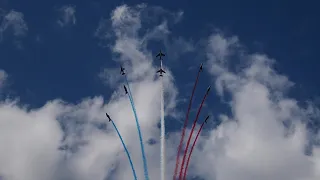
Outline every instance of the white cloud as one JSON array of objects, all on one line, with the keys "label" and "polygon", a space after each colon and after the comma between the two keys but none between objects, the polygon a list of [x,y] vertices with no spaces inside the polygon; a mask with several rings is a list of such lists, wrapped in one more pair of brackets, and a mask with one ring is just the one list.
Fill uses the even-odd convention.
[{"label": "white cloud", "polygon": [[[293,85],[285,76],[279,74],[273,70],[272,65],[273,60],[264,55],[255,54],[251,55],[245,54],[239,47],[234,45],[239,43],[236,37],[228,38],[220,34],[214,34],[209,38],[208,51],[208,56],[209,72],[217,79],[216,84],[217,89],[222,97],[224,91],[229,92],[231,96],[230,107],[233,113],[226,119],[232,119],[225,121],[219,126],[216,131],[212,131],[206,140],[202,140],[203,150],[195,154],[193,167],[195,168],[194,174],[210,177],[218,180],[245,179],[306,180],[304,179],[313,180],[320,178],[317,169],[320,163],[318,154],[314,153],[312,157],[304,154],[305,146],[307,143],[307,130],[304,123],[309,120],[307,109],[298,106],[296,101],[285,96],[285,90]],[[230,51],[238,56],[246,66],[238,72],[232,72],[228,66],[234,58],[227,58],[231,55]],[[293,125],[289,128],[285,128],[282,122],[291,121]],[[314,147],[315,152],[319,151],[319,147]]]},{"label": "white cloud", "polygon": [[[207,51],[208,62],[206,67],[216,83],[216,88],[221,95],[230,94],[231,98],[229,103],[232,114],[215,114],[223,119],[223,123],[214,130],[207,131],[208,137],[200,137],[199,142],[200,148],[195,149],[189,170],[189,176],[196,175],[205,179],[226,180],[236,179],[243,180],[269,179],[280,180],[315,180],[320,178],[320,148],[314,147],[312,156],[305,156],[304,147],[307,142],[307,130],[304,124],[317,109],[311,105],[307,108],[299,107],[296,101],[287,97],[285,93],[293,84],[286,76],[278,74],[272,67],[273,60],[264,55],[258,54],[247,54],[242,51],[238,38],[234,37],[228,38],[218,33],[209,37]],[[135,122],[129,101],[124,93],[117,73],[111,73],[108,78],[116,89],[111,96],[109,102],[105,102],[101,96],[85,99],[80,104],[70,104],[57,100],[49,102],[41,108],[30,110],[9,100],[1,103],[0,108],[0,176],[12,180],[75,179],[79,180],[132,179],[132,173],[126,156],[119,140],[113,128],[108,122],[104,114],[108,112],[118,127],[131,154],[139,179],[143,179],[143,169]],[[152,61],[154,56],[147,47],[148,40],[153,39],[160,34],[164,37],[168,36],[169,27],[163,25],[164,21],[157,23],[148,31],[141,33],[143,19],[142,12],[151,10],[146,5],[130,6],[123,5],[112,11],[110,19],[101,21],[96,35],[104,40],[112,41],[110,46],[116,62],[123,64],[126,68],[141,125],[145,142],[151,138],[158,140],[159,136],[159,130],[156,126],[160,118],[159,80],[155,74],[158,64],[154,65]],[[166,115],[176,117],[177,110],[176,105],[178,92],[174,82],[174,78],[169,69],[165,67],[167,71],[165,78],[166,103]],[[150,179],[159,179],[159,143],[151,146],[144,143],[148,160]],[[169,133],[167,143],[167,174],[166,179],[172,178],[176,149],[180,135],[176,133]],[[230,67],[235,57],[246,65],[236,72]],[[281,124],[285,121],[292,121],[292,126],[286,128]],[[59,150],[69,146],[68,153]],[[100,27],[111,27],[112,32],[105,33],[108,29]],[[99,127],[106,123],[105,129]]]},{"label": "white cloud", "polygon": [[2,19],[0,27],[0,40],[2,40],[4,33],[10,30],[14,36],[18,38],[22,37],[26,35],[28,30],[28,27],[24,19],[24,17],[23,13],[15,11],[16,10],[12,10],[6,14],[2,17],[0,17]]},{"label": "white cloud", "polygon": [[59,18],[57,22],[61,27],[69,26],[71,25],[75,25],[76,23],[76,14],[75,16],[76,11],[76,7],[71,5],[65,5],[58,9],[59,14]]}]

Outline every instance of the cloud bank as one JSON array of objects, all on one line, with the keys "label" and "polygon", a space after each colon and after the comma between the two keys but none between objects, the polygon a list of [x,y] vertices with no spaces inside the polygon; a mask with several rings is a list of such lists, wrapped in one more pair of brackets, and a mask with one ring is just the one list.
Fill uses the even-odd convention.
[{"label": "cloud bank", "polygon": [[[242,180],[270,179],[279,180],[315,180],[320,178],[320,148],[313,145],[311,155],[305,155],[305,146],[309,142],[306,124],[317,110],[314,106],[301,107],[295,99],[289,98],[286,94],[294,85],[287,77],[276,72],[272,65],[274,60],[263,54],[249,54],[244,51],[237,37],[228,37],[216,32],[207,37],[207,43],[201,52],[206,54],[206,69],[215,84],[216,92],[229,106],[232,114],[214,114],[223,121],[217,127],[206,132],[206,136],[200,137],[198,147],[194,152],[188,174],[190,179],[227,180],[237,179]],[[36,109],[29,109],[15,101],[2,101],[0,105],[0,174],[3,179],[14,180],[72,179],[79,180],[132,179],[131,169],[120,142],[113,128],[107,121],[104,114],[108,112],[118,127],[131,154],[139,179],[143,179],[143,170],[139,143],[134,118],[129,101],[123,92],[122,86],[123,80],[109,68],[102,72],[109,73],[105,78],[115,90],[107,103],[101,96],[83,99],[79,104],[72,104],[59,100],[49,101],[43,107]],[[179,11],[176,18],[167,15],[167,19],[159,21],[151,20],[145,12],[163,13],[161,9],[142,4],[135,6],[122,5],[114,9],[109,17],[101,21],[95,34],[102,41],[106,42],[114,56],[113,60],[124,65],[127,71],[143,134],[149,169],[150,179],[159,179],[159,143],[150,145],[146,142],[150,139],[158,139],[160,132],[157,126],[160,116],[159,81],[155,73],[158,65],[153,63],[154,56],[147,45],[152,40],[170,36],[170,27],[182,18],[183,13]],[[166,66],[167,72],[165,79],[165,109],[167,117],[178,118],[177,113],[178,89],[175,84],[174,75]],[[172,178],[177,144],[179,140],[179,132],[173,132],[168,135],[167,144],[167,179]],[[146,31],[144,27],[146,23],[154,25]],[[234,69],[235,59],[240,60],[239,66]]]}]

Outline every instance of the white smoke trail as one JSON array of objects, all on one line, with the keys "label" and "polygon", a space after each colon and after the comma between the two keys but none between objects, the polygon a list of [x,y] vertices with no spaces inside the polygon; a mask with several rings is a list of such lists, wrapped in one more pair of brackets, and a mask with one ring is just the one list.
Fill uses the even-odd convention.
[{"label": "white smoke trail", "polygon": [[[161,180],[165,180],[165,156],[165,129],[164,112],[164,93],[163,80],[163,76],[160,76],[161,84],[161,90],[160,94],[161,102],[161,130],[160,139],[161,143],[160,156],[160,173],[161,171],[160,178]],[[161,65],[160,66],[162,69],[162,61],[160,61]]]}]

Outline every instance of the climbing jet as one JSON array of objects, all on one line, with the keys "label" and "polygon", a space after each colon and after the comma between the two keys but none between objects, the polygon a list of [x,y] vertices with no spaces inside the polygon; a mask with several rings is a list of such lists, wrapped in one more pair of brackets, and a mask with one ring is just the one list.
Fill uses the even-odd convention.
[{"label": "climbing jet", "polygon": [[128,92],[126,86],[124,84],[124,89],[126,94],[128,94]]},{"label": "climbing jet", "polygon": [[203,63],[201,63],[200,67],[200,71],[204,70],[203,69]]},{"label": "climbing jet", "polygon": [[111,119],[109,115],[108,114],[107,112],[106,115],[109,120],[110,123]]},{"label": "climbing jet", "polygon": [[209,117],[209,115],[208,115],[205,120],[205,122],[206,124]]},{"label": "climbing jet", "polygon": [[159,72],[161,77],[162,76],[164,75],[161,73],[166,73],[161,67],[160,70],[157,71],[158,74]]},{"label": "climbing jet", "polygon": [[122,75],[126,75],[125,74],[124,70],[126,69],[121,66],[120,74],[121,73]]},{"label": "climbing jet", "polygon": [[165,56],[165,54],[161,52],[161,49],[160,52],[155,56],[157,57],[161,58],[159,59],[162,60],[162,56]]},{"label": "climbing jet", "polygon": [[211,86],[209,86],[207,90],[207,92],[208,94],[211,88]]}]

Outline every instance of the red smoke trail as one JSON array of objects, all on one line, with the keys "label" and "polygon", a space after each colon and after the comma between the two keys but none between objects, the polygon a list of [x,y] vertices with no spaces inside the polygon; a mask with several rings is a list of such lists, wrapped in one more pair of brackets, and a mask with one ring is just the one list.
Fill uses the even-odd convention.
[{"label": "red smoke trail", "polygon": [[196,118],[193,124],[191,132],[189,136],[189,139],[188,139],[184,154],[182,162],[180,171],[179,180],[182,180],[182,176],[184,164],[186,156],[188,150],[188,146],[189,146],[192,135],[197,121],[203,105],[206,98],[210,90],[210,86],[207,90],[207,91],[201,103],[197,113]]},{"label": "red smoke trail", "polygon": [[195,141],[194,141],[192,146],[187,160],[186,167],[184,173],[183,180],[186,180],[186,176],[189,164],[190,159],[194,148],[198,138],[204,125],[209,117],[208,115],[206,119],[203,123],[202,122],[200,129],[199,129],[195,139]]},{"label": "red smoke trail", "polygon": [[185,131],[188,123],[188,119],[191,106],[192,102],[192,101],[194,94],[198,81],[200,73],[202,70],[202,63],[198,72],[197,76],[190,99],[187,112],[186,114],[186,118],[184,124],[181,137],[180,142],[178,148],[176,160],[176,163],[174,173],[173,180],[176,180],[178,167],[179,167],[179,163],[180,157],[179,159],[181,149],[182,147],[183,140],[185,135]]}]

